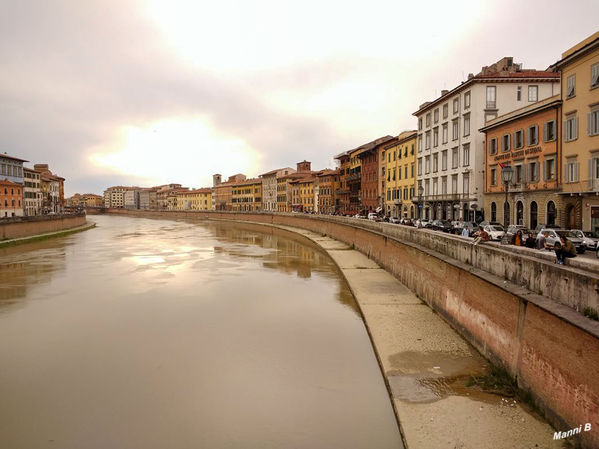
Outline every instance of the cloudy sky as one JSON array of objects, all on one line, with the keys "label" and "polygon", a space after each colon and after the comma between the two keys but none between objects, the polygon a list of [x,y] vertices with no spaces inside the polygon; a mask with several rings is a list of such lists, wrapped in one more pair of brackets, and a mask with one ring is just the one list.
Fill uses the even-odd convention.
[{"label": "cloudy sky", "polygon": [[332,155],[388,134],[395,135],[416,125],[412,114],[422,102],[438,97],[441,89],[451,88],[482,67],[510,55],[527,68],[543,69],[560,58],[559,54],[597,30],[596,0],[576,0],[577,8],[562,0],[450,1],[302,1],[100,0],[0,0],[0,151],[37,163],[48,162],[54,172],[66,177],[66,194],[101,191],[114,184],[145,185],[178,182],[194,187],[210,185],[212,173],[256,175],[281,166],[292,166],[302,159],[312,160],[314,169],[333,166]]}]

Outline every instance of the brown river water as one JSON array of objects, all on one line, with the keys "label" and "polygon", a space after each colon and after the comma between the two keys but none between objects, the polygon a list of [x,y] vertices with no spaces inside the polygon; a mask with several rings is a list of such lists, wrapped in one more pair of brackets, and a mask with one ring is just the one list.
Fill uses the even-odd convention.
[{"label": "brown river water", "polygon": [[0,249],[0,449],[66,448],[138,449],[219,448],[401,448],[401,440],[385,385],[366,331],[350,291],[331,259],[310,242],[294,234],[264,227],[226,223],[153,220],[124,217],[93,216],[99,227],[66,237]]}]

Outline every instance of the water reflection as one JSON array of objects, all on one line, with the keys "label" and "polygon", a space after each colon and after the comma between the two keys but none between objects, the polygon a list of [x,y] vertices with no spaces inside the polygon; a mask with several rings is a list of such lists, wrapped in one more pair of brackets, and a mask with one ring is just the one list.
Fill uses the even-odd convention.
[{"label": "water reflection", "polygon": [[346,284],[341,279],[334,264],[317,247],[290,233],[272,229],[221,223],[193,223],[97,216],[99,228],[64,238],[6,249],[0,255],[0,278],[3,290],[1,303],[9,304],[0,315],[0,447],[121,448],[331,448],[395,448],[401,445],[389,399],[369,341]]}]

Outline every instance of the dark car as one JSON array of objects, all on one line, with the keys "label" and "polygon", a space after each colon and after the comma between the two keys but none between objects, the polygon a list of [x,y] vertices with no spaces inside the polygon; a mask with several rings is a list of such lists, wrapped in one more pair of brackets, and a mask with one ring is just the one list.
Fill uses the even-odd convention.
[{"label": "dark car", "polygon": [[434,220],[431,225],[431,229],[444,232],[450,232],[452,228],[451,222],[446,220]]}]

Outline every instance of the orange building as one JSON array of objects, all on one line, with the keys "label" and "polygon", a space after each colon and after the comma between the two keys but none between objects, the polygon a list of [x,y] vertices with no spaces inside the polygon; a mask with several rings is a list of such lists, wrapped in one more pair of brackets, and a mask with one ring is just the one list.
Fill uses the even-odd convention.
[{"label": "orange building", "polygon": [[335,159],[339,161],[339,184],[335,192],[336,212],[345,215],[350,213],[349,196],[350,191],[347,181],[347,177],[349,176],[350,168],[350,159],[349,150],[336,156]]},{"label": "orange building", "polygon": [[[481,131],[485,132],[486,138],[485,216],[491,221],[506,222],[506,216],[508,224],[518,224],[533,229],[539,224],[559,225],[564,226],[563,215],[557,212],[563,210],[562,199],[556,194],[561,184],[561,123],[560,118],[562,101],[557,95],[489,121]],[[511,183],[508,184],[508,201],[505,205],[505,185],[502,181],[502,169],[510,165],[513,174]]]},{"label": "orange building", "polygon": [[9,217],[18,217],[23,216],[23,186],[17,183],[10,181],[6,178],[0,181],[0,218]]},{"label": "orange building", "polygon": [[318,194],[316,199],[319,213],[324,214],[332,214],[336,212],[339,204],[336,195],[336,191],[339,187],[339,179],[340,169],[336,170],[323,170],[316,175],[318,188]]}]

